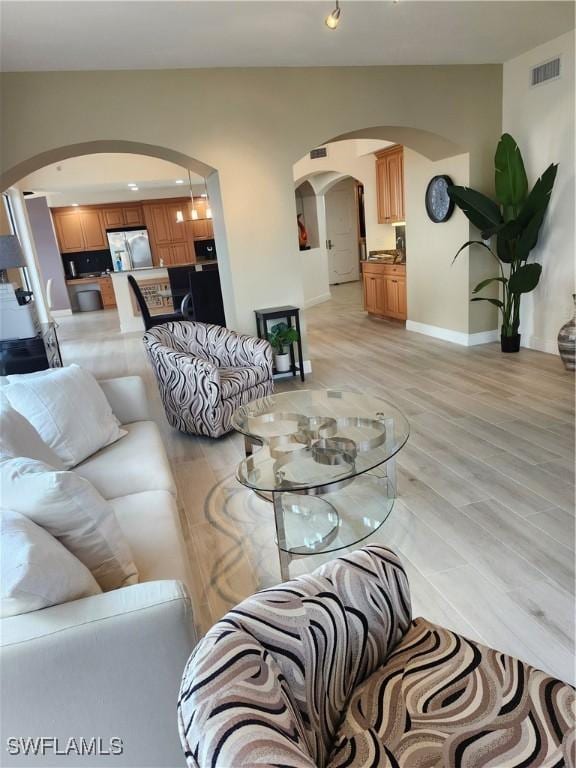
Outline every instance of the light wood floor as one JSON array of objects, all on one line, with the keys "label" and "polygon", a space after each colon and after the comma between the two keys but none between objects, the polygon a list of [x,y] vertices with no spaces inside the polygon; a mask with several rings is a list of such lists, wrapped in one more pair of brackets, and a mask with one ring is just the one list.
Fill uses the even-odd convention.
[{"label": "light wood floor", "polygon": [[[411,437],[399,456],[399,497],[389,519],[371,539],[394,548],[401,555],[411,583],[413,612],[523,659],[566,680],[574,681],[574,379],[555,356],[524,350],[517,355],[502,355],[497,344],[464,348],[410,332],[396,324],[369,319],[361,310],[358,283],[335,287],[332,300],[307,311],[308,339],[313,372],[304,386],[340,388],[384,396],[402,409],[411,423]],[[193,597],[199,629],[203,632],[228,609],[256,589],[279,582],[271,507],[240,486],[234,476],[244,445],[236,433],[217,441],[181,435],[167,425],[139,335],[120,336],[115,311],[61,318],[60,335],[65,363],[79,362],[100,377],[137,373],[145,376],[152,413],[160,426],[177,481],[195,587]],[[296,560],[293,574],[314,568],[322,557]],[[277,390],[303,385],[290,383],[279,384]]]}]

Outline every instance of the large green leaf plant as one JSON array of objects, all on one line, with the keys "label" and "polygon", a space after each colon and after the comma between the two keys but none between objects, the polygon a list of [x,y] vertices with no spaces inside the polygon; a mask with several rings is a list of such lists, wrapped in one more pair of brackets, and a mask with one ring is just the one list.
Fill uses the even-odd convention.
[{"label": "large green leaf plant", "polygon": [[[542,269],[539,263],[527,263],[531,252],[537,243],[539,234],[549,202],[557,171],[558,164],[551,164],[537,181],[530,192],[522,155],[516,142],[510,134],[504,133],[500,139],[495,156],[495,201],[470,188],[452,185],[448,189],[448,194],[476,228],[480,230],[482,239],[468,241],[459,250],[454,259],[464,250],[472,246],[479,246],[489,251],[498,263],[499,272],[497,276],[483,280],[473,290],[471,301],[487,301],[497,306],[502,314],[501,333],[503,337],[517,336],[520,323],[520,307],[522,294],[531,292],[539,282]],[[501,283],[500,298],[496,298],[476,295],[494,283]]]}]

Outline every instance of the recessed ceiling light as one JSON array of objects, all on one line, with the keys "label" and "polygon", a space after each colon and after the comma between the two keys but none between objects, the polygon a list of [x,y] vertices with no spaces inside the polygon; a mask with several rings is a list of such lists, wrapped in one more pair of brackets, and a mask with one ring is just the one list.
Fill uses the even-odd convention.
[{"label": "recessed ceiling light", "polygon": [[134,183],[132,182],[127,184],[128,187],[134,187],[138,186]]},{"label": "recessed ceiling light", "polygon": [[72,207],[77,207],[80,205],[77,203],[72,203],[72,205],[71,203]]},{"label": "recessed ceiling light", "polygon": [[180,179],[178,179],[174,182],[179,185],[180,185],[184,183],[184,180]]},{"label": "recessed ceiling light", "polygon": [[136,186],[132,186],[131,185],[130,190],[134,192],[137,191],[138,191],[139,188]]}]

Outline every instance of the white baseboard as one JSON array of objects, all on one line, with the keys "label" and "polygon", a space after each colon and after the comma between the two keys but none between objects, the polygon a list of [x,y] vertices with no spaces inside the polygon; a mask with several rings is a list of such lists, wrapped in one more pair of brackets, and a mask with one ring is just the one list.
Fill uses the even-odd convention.
[{"label": "white baseboard", "polygon": [[532,336],[527,336],[521,335],[521,346],[527,348],[551,354],[559,355],[558,344],[556,339],[552,340],[547,340]]},{"label": "white baseboard", "polygon": [[330,292],[311,298],[305,301],[304,304],[304,309],[306,309],[329,300],[332,298]]},{"label": "white baseboard", "polygon": [[54,317],[62,317],[72,315],[72,311],[70,308],[68,309],[50,310],[50,314]]},{"label": "white baseboard", "polygon": [[470,334],[440,327],[407,320],[406,323],[406,330],[419,333],[463,346],[472,346],[494,342],[499,340],[500,335],[498,329],[482,332]]}]

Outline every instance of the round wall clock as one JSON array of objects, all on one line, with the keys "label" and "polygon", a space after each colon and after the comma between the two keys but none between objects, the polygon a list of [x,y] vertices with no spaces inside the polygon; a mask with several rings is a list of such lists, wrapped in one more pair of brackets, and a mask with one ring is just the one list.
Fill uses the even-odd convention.
[{"label": "round wall clock", "polygon": [[437,175],[432,178],[427,187],[425,195],[425,200],[426,210],[430,219],[436,223],[441,223],[447,221],[453,213],[454,207],[454,203],[450,198],[448,194],[448,188],[453,183],[450,177],[446,175]]}]

